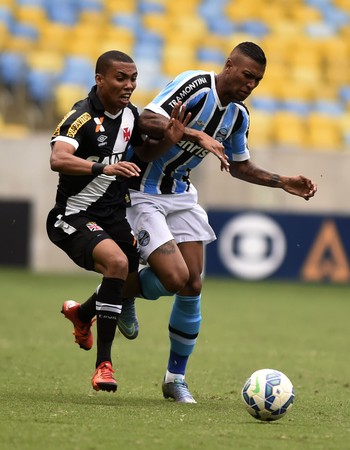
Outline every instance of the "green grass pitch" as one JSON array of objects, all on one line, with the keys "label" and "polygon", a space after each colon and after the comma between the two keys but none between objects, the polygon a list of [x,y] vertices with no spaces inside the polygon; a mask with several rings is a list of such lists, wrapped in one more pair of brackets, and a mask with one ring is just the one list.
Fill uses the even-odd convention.
[{"label": "green grass pitch", "polygon": [[[128,450],[222,450],[226,449],[249,450],[335,450],[350,449],[350,369],[349,346],[350,285],[305,284],[282,282],[245,282],[226,279],[205,279],[202,299],[203,322],[196,349],[190,360],[186,378],[198,405],[181,405],[162,398],[161,383],[166,366],[169,347],[167,324],[172,300],[168,297],[154,302],[138,299],[137,307],[140,324],[140,336],[134,342],[117,335],[113,349],[113,358],[118,384],[118,393],[94,392],[90,383],[95,361],[95,348],[87,353],[74,344],[71,323],[60,314],[61,305],[65,299],[85,300],[99,282],[97,275],[50,275],[3,268],[0,272],[1,300],[0,345],[0,450],[83,450],[117,449]],[[240,391],[247,377],[258,368],[274,368],[285,372],[294,384],[296,396],[295,404],[287,416],[273,423],[264,423],[255,420],[246,412],[240,397]]]}]

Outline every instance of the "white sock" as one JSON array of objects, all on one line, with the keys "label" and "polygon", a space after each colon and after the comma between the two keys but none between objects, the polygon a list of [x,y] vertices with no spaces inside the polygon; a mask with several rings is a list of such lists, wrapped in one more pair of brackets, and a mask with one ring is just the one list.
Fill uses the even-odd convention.
[{"label": "white sock", "polygon": [[172,373],[167,370],[165,376],[165,383],[175,382],[173,381],[176,379],[181,379],[179,380],[183,381],[185,377],[185,375],[181,374],[176,374]]}]

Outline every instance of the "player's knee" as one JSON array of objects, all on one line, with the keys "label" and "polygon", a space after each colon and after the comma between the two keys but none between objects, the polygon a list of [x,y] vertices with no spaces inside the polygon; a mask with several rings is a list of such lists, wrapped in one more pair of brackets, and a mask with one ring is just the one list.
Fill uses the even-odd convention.
[{"label": "player's knee", "polygon": [[174,293],[178,292],[185,287],[188,282],[189,278],[189,274],[188,271],[179,271],[177,272],[173,272],[167,275],[162,281],[165,288],[169,291]]},{"label": "player's knee", "polygon": [[105,277],[118,278],[126,279],[128,272],[128,260],[125,254],[121,253],[117,253],[109,256],[105,261],[105,273],[103,274]]},{"label": "player's knee", "polygon": [[190,277],[187,283],[185,288],[187,292],[189,292],[191,293],[187,295],[195,296],[200,295],[200,294],[202,290],[202,281],[201,276],[196,276],[194,277]]},{"label": "player's knee", "polygon": [[194,294],[195,295],[199,295],[201,293],[202,289],[202,283],[200,278],[199,280],[195,280],[197,281],[191,284],[191,288]]}]

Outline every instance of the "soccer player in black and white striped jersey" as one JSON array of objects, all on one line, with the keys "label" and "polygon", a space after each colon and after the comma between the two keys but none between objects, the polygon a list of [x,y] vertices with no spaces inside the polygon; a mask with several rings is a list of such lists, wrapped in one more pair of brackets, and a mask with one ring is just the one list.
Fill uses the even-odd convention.
[{"label": "soccer player in black and white striped jersey", "polygon": [[93,317],[97,317],[97,351],[96,368],[91,383],[95,390],[115,391],[117,387],[112,364],[111,349],[123,303],[123,298],[132,297],[140,292],[138,277],[139,256],[135,239],[126,217],[126,209],[130,203],[126,179],[139,176],[140,170],[136,163],[125,161],[126,148],[131,144],[137,148],[168,148],[182,136],[186,122],[177,105],[167,128],[164,139],[154,141],[141,135],[137,127],[138,111],[129,101],[136,86],[137,69],[133,60],[124,53],[112,50],[101,55],[96,62],[95,85],[85,99],[78,101],[59,123],[51,139],[51,169],[59,173],[56,202],[47,219],[47,232],[51,241],[60,248],[80,267],[103,274],[102,282],[94,294],[82,305],[74,301],[64,301],[62,312],[74,325],[75,340],[84,350],[90,350],[93,344],[91,329]]}]

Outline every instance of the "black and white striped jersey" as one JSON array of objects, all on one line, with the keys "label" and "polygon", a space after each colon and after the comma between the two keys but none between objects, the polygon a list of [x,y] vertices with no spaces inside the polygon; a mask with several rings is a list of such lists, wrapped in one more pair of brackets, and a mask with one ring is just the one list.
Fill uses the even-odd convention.
[{"label": "black and white striped jersey", "polygon": [[[86,98],[74,104],[71,111],[67,114],[58,125],[51,139],[51,145],[57,141],[65,141],[73,145],[75,149],[75,156],[91,161],[108,164],[115,163],[123,159],[127,146],[131,143],[136,146],[142,145],[142,139],[137,127],[138,112],[136,107],[130,104],[119,113],[114,116],[105,111],[96,94],[96,86],[94,86]],[[98,218],[108,219],[115,215],[117,208],[123,210],[130,203],[126,181],[120,177],[103,175],[96,176],[92,175],[80,176],[68,175],[60,173],[56,199],[56,205],[63,213],[66,218],[81,213]]]}]

